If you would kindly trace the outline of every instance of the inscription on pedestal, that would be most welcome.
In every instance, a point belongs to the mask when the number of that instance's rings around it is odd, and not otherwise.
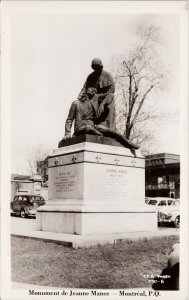
[[[65,192],[73,192],[75,188],[75,177],[73,173],[69,171],[65,172],[60,172],[56,175],[54,183],[55,187],[55,191],[56,193]]]
[[[104,188],[104,196],[109,199],[120,199],[118,200],[124,199],[128,194],[128,190],[129,192],[130,188],[129,184],[130,182],[127,170],[122,168],[107,168],[103,177],[102,180]]]
[[[83,168],[82,164],[73,163],[69,165],[68,165],[53,167],[54,168],[49,168],[49,200],[57,199],[64,200],[68,201],[66,200],[72,201],[74,198],[74,202],[75,200],[79,200],[83,198]],[[59,161],[61,160],[60,158]]]

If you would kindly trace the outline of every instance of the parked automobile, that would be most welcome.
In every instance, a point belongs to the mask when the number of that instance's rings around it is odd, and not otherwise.
[[[150,199],[148,198],[150,197],[145,197],[145,202],[147,205]]]
[[[174,199],[174,205],[180,205],[180,199]]]
[[[22,195],[16,195],[10,205],[11,209],[11,213],[14,214],[20,215],[23,218],[27,216],[30,216],[35,215],[38,207],[44,205],[45,203],[45,201],[43,197],[39,195],[24,194]]]
[[[166,197],[148,197],[148,201],[147,202],[145,201],[148,205],[153,205],[158,207],[161,206],[170,206],[174,204],[175,199]]]
[[[168,206],[160,207],[158,211],[158,222],[160,226],[164,224],[170,223],[174,224],[175,227],[178,228],[180,227],[180,205],[179,205],[176,200],[173,204],[174,205]]]

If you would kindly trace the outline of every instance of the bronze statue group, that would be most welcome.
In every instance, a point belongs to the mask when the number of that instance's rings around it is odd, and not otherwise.
[[[74,121],[74,132],[73,136],[77,136],[83,134],[89,134],[101,136],[111,137],[117,141],[125,147],[130,149],[135,156],[135,150],[139,148],[139,146],[131,142],[122,135],[116,131],[115,112],[115,101],[114,96],[115,88],[115,84],[111,74],[103,70],[103,66],[101,60],[96,58],[92,60],[91,66],[94,71],[88,76],[82,89],[79,95],[77,100],[72,103],[69,112],[66,122],[65,127],[65,135],[59,143],[60,148],[61,142],[71,137],[71,128]]]

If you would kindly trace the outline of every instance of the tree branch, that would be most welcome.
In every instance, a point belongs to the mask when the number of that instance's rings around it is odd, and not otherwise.
[[[146,92],[143,96],[141,101],[136,112],[132,122],[132,127],[133,125],[133,124],[135,121],[139,113],[146,98],[146,97],[154,87],[153,84]]]

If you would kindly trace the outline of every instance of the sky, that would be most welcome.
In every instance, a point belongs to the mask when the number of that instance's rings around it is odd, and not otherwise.
[[[39,145],[44,145],[52,151],[57,148],[58,143],[64,135],[64,125],[72,101],[76,99],[88,74],[92,71],[91,66],[91,60],[95,57],[101,58],[105,70],[111,71],[111,56],[116,56],[128,49],[134,40],[136,26],[141,23],[158,25],[161,29],[164,42],[161,52],[162,56],[170,70],[170,81],[167,89],[158,93],[157,98],[164,109],[179,113],[180,77],[180,21],[179,14],[137,14],[117,13],[96,14],[92,13],[84,14],[65,13],[62,9],[57,13],[50,12],[45,14],[39,12],[21,13],[17,10],[11,14],[10,25],[10,55],[11,77],[10,83],[11,97],[11,161],[12,173],[27,174],[27,164],[26,159],[29,153]],[[178,142],[180,130],[179,125],[179,114],[174,119],[166,122],[158,122],[155,127],[157,139],[157,151],[180,154],[180,146]]]

